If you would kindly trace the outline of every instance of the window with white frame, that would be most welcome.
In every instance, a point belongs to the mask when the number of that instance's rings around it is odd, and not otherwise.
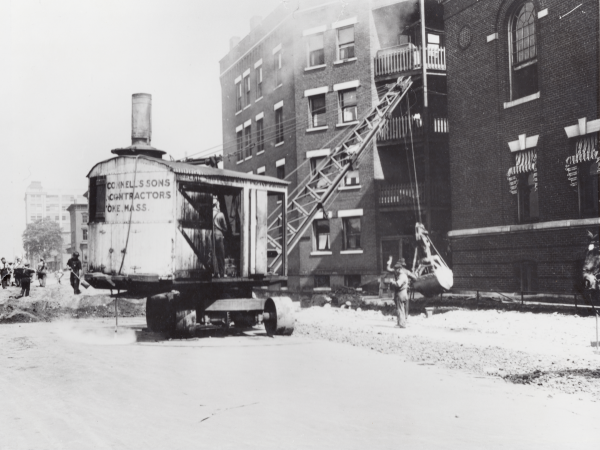
[[[314,288],[318,289],[321,288],[330,288],[330,276],[328,275],[314,275]]]
[[[344,178],[344,186],[347,187],[360,186],[359,171],[357,170],[352,170],[347,172]]]
[[[245,158],[247,159],[251,157],[252,157],[251,128],[251,123],[246,123],[244,127],[244,140]]]
[[[240,162],[244,160],[243,145],[243,133],[242,129],[239,129],[236,133],[236,142],[237,146],[236,150],[237,156],[237,161]]]
[[[320,168],[322,169],[321,165],[326,158],[326,156],[315,156],[317,157],[312,157],[310,158],[310,162],[311,174],[313,175],[317,174],[318,169]],[[324,186],[321,186],[321,182],[322,180],[323,184],[327,181],[319,175],[317,180],[316,187],[318,189],[324,189]]]
[[[307,43],[307,47],[308,59],[307,63],[308,67],[312,67],[321,65],[325,64],[324,41],[324,35],[325,34],[321,33],[306,36]]]
[[[318,219],[313,221],[313,249],[316,251],[330,251],[330,225],[328,219]]]
[[[275,140],[276,144],[284,143],[284,136],[283,113],[283,106],[275,110],[275,124],[276,128],[275,133]]]
[[[282,74],[282,53],[280,48],[274,52],[273,57],[273,70],[275,85],[276,88],[283,83]]]
[[[537,172],[530,171],[519,175],[518,192],[518,208],[519,222],[521,223],[535,221],[539,219],[539,204],[537,184]]]
[[[344,250],[361,250],[361,217],[346,217],[342,219],[343,223],[343,246]]]
[[[345,60],[350,59],[355,57],[355,46],[354,29],[354,25],[337,29],[338,53],[338,60]]]
[[[511,101],[534,94],[538,92],[538,78],[537,49],[535,7],[533,1],[525,1],[513,10],[509,23],[509,38],[510,69]]]
[[[264,129],[263,118],[261,118],[256,121],[256,126],[257,130],[256,131],[257,137],[256,135],[257,143],[257,154],[263,152],[264,150]]]
[[[266,170],[265,166],[260,166],[262,167],[257,168],[257,174],[260,175],[265,175]]]
[[[276,162],[276,176],[277,178],[282,180],[285,179],[285,160],[281,160]]]
[[[235,86],[236,94],[236,112],[238,112],[242,110],[242,87],[241,80],[237,82],[236,82]]]
[[[243,78],[244,98],[245,96],[244,101],[245,106],[249,106],[251,103],[251,92],[250,81],[250,77],[249,73]]]
[[[256,68],[256,99],[260,99],[263,95],[262,91],[263,81],[263,74],[262,65],[261,65]]]
[[[338,91],[339,105],[339,123],[344,123],[353,122],[358,120],[357,107],[357,89],[347,89]]]
[[[310,128],[315,128],[320,127],[327,126],[326,103],[326,94],[312,95],[308,100],[309,106],[309,110]]]

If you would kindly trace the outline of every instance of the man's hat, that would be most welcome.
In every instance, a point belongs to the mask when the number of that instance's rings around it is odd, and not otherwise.
[[[78,257],[79,255],[79,253],[77,252],[73,252],[73,254],[71,255]]]
[[[400,268],[404,266],[405,268],[406,264],[405,260],[404,258],[400,258],[396,263],[394,267],[396,268]]]

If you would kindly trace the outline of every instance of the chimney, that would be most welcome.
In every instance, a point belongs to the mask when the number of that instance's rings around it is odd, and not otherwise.
[[[262,17],[260,16],[252,16],[250,20],[250,31],[254,30],[261,22],[262,21]]]
[[[158,158],[162,158],[162,155],[167,152],[159,150],[151,146],[152,123],[151,119],[152,99],[151,94],[142,93],[132,94],[131,139],[132,145],[124,148],[114,149],[111,152],[120,156],[127,155],[144,155]]]
[[[231,51],[235,46],[237,46],[240,41],[240,38],[237,36],[233,36],[235,37],[231,37],[229,41],[229,47]]]

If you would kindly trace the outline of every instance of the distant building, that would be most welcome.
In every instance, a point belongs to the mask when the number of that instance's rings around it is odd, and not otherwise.
[[[54,269],[55,264],[57,269],[62,266],[68,260],[68,249],[71,244],[71,221],[67,209],[72,203],[79,203],[87,205],[87,200],[81,193],[81,189],[44,189],[40,181],[34,181],[27,187],[24,198],[25,202],[26,225],[32,223],[43,218],[48,218],[58,223],[62,232],[63,240],[63,249],[61,254],[54,257],[54,261],[49,261],[50,266]]]
[[[87,204],[75,203],[77,204],[72,204],[66,209],[70,214],[70,246],[68,250],[68,253],[78,252],[85,271],[88,261],[88,206]]]
[[[600,128],[599,91],[599,1],[566,2],[561,0],[529,1],[489,0],[483,3],[470,0],[446,0],[443,5],[448,59],[448,106],[450,126],[450,163],[452,194],[452,223],[451,238],[455,287],[459,289],[561,293],[573,293],[573,281],[582,278],[581,266],[588,242],[587,230],[597,234],[600,222],[598,204],[598,132]]]
[[[326,290],[336,286],[356,287],[375,279],[382,271],[389,256],[404,257],[411,265],[415,248],[414,229],[419,213],[439,248],[446,248],[440,240],[450,226],[446,102],[445,43],[441,5],[436,1],[425,1],[427,31],[423,42],[418,1],[352,0],[337,2],[322,0],[291,0],[284,2],[263,20],[252,18],[250,34],[241,40],[232,38],[229,53],[220,61],[221,73],[224,168],[287,179],[291,184],[288,192],[292,192],[322,161],[345,133],[349,132],[397,79],[401,75],[412,75],[413,88],[354,170],[348,173],[331,206],[327,206],[327,216],[318,216],[289,258],[289,287]],[[425,44],[427,57],[428,108],[424,107],[422,49]],[[268,210],[273,212],[279,199],[271,197]],[[280,235],[272,234],[271,239],[280,240]]]

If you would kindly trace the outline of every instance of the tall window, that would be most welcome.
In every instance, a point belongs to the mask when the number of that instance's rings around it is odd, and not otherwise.
[[[263,119],[260,119],[256,121],[257,132],[256,130],[257,136],[257,154],[263,152],[264,150],[264,130]]]
[[[249,73],[248,75],[244,77],[243,82],[245,101],[245,106],[249,106],[251,103],[251,93],[250,82],[250,78]]]
[[[589,161],[580,164],[578,168],[578,184],[580,204],[580,211],[582,216],[589,217],[598,217],[599,206],[598,161]]]
[[[261,98],[263,94],[262,92],[263,80],[263,76],[262,65],[256,69],[256,99],[257,99]]]
[[[310,124],[311,128],[321,127],[327,125],[326,107],[326,94],[320,94],[309,97],[309,102]]]
[[[284,137],[283,114],[283,106],[275,111],[276,130],[276,134],[275,138],[276,144],[278,144],[284,142]]]
[[[314,288],[330,288],[330,276],[328,275],[314,275]]]
[[[514,265],[515,280],[517,284],[517,288],[520,292],[533,294],[537,291],[538,287],[537,265],[535,261],[517,261]]]
[[[276,167],[276,176],[277,178],[282,180],[285,179],[285,166],[286,165],[282,164]]]
[[[354,25],[347,27],[337,29],[338,49],[338,60],[344,60],[356,57],[355,56],[354,30]]]
[[[357,112],[357,93],[356,89],[349,89],[347,90],[339,91],[339,115],[340,123],[344,123],[356,121],[358,117]]]
[[[518,186],[518,204],[519,222],[525,222],[534,221],[539,218],[539,204],[536,178],[536,172],[528,172],[520,175]]]
[[[88,230],[89,229],[86,228],[82,229],[82,238],[83,240],[87,240],[88,238]]]
[[[351,170],[353,171],[348,171],[345,177],[344,178],[344,186],[348,187],[351,186],[358,186],[360,185],[359,172],[358,170]]]
[[[310,162],[311,174],[313,175],[317,174],[317,169],[321,168],[322,171],[324,168],[320,166],[327,156],[320,156],[318,157],[314,157],[310,158]],[[328,184],[328,180],[320,175],[317,176],[316,183],[312,186],[318,190],[322,190],[326,188]]]
[[[535,10],[533,2],[527,1],[517,8],[510,21],[510,28],[511,84],[511,100],[513,100],[536,93],[538,89],[537,48],[535,24]]]
[[[361,249],[361,217],[353,217],[351,218],[344,218],[343,221],[344,245],[344,250],[348,250]]]
[[[275,81],[275,87],[276,87],[282,84],[282,59],[281,50],[278,50],[273,56],[273,70]]]
[[[325,64],[324,43],[324,36],[321,32],[320,34],[311,35],[307,37],[308,57],[308,66],[311,67]]]
[[[237,83],[236,83],[235,87],[236,91],[236,112],[238,112],[242,110],[242,86],[241,81]]]
[[[325,219],[320,219],[313,222],[314,232],[314,246],[313,248],[317,251],[330,251],[330,231],[329,220]]]
[[[251,125],[249,125],[244,128],[244,142],[245,154],[245,158],[249,158],[252,157],[251,133]]]
[[[237,161],[239,162],[244,160],[243,147],[243,134],[242,130],[238,130],[236,134],[237,152]]]

